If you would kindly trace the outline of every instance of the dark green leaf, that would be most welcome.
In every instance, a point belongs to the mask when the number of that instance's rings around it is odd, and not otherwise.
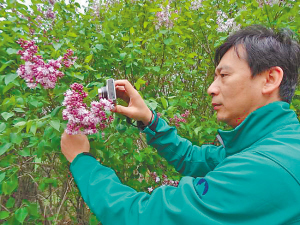
[[[0,211],[0,220],[7,219],[5,218],[9,217],[9,212],[5,211]]]
[[[7,200],[6,205],[7,208],[12,208],[14,206],[15,202],[15,198],[11,197]]]
[[[0,156],[4,154],[7,150],[9,150],[12,145],[11,143],[7,143],[3,145],[1,145],[0,150]]]
[[[58,120],[51,120],[50,123],[51,126],[58,131],[61,131],[59,130],[60,128],[60,121]]]
[[[0,175],[0,184],[2,182],[5,177],[6,172],[2,173]]]
[[[5,123],[1,123],[0,126],[0,133],[2,133],[6,128],[6,124]]]
[[[28,214],[28,212],[27,208],[23,207],[24,208],[20,208],[15,212],[15,216],[17,220],[21,223],[23,223]]]

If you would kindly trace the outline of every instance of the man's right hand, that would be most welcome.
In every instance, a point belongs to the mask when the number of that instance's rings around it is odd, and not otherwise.
[[[115,80],[115,85],[117,97],[122,99],[129,104],[127,105],[129,106],[125,107],[117,104],[114,111],[117,113],[119,113],[137,121],[141,121],[145,124],[143,125],[148,125],[151,123],[152,113],[150,109],[149,109],[140,95],[136,89],[126,80]]]

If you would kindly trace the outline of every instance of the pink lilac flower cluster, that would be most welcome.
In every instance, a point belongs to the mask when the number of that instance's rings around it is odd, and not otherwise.
[[[264,5],[265,4],[271,6],[271,7],[277,4],[278,5],[286,3],[286,1],[284,0],[257,0],[257,3],[258,1],[260,7],[263,7]]]
[[[217,13],[217,22],[216,22],[218,25],[217,31],[220,32],[229,32],[227,31],[233,32],[239,30],[241,25],[239,24],[238,26],[234,20],[234,18],[230,18],[229,20],[228,15],[227,17],[226,13],[225,13],[220,10],[218,10]]]
[[[53,7],[51,7],[55,4],[55,1],[49,1],[49,2],[52,6],[47,6],[47,10],[44,10],[42,9],[42,5],[37,5],[37,10],[42,13],[44,18],[54,20],[56,16],[54,10],[53,12]]]
[[[106,7],[110,7],[108,6],[118,3],[120,3],[120,0],[107,0],[105,1]]]
[[[162,177],[162,179],[158,176],[156,172],[151,172],[150,175],[153,180],[157,184],[159,185],[157,186],[163,186],[167,185],[177,187],[179,183],[180,182],[176,180],[176,181],[168,179],[167,175],[163,174]],[[148,188],[148,192],[150,193],[156,188],[153,188],[152,186]]]
[[[171,15],[174,13],[178,13],[178,10],[176,10],[172,12],[170,10],[170,1],[169,4],[165,7],[161,6],[162,11],[156,13],[157,21],[155,25],[155,29],[157,30],[161,28],[159,27],[165,26],[167,28],[172,28],[174,24],[174,23],[171,19]],[[174,18],[175,21],[178,18]]]
[[[105,99],[100,98],[99,102],[95,101],[91,101],[91,106],[89,109],[83,101],[89,95],[83,91],[83,85],[75,83],[70,86],[71,88],[64,93],[65,98],[62,104],[64,106],[66,106],[62,113],[64,120],[68,120],[66,131],[68,134],[73,135],[82,133],[87,135],[97,133],[99,129],[103,130],[105,128],[113,121],[113,116],[108,114],[114,107],[113,103]]]
[[[190,9],[193,10],[198,10],[201,6],[202,8],[202,1],[204,0],[196,0],[191,2],[191,6]]]
[[[184,113],[180,115],[182,117],[177,117],[177,115],[174,116],[174,118],[170,118],[170,123],[175,125],[177,127],[181,126],[180,125],[180,123],[185,123],[187,122],[185,118],[187,118],[189,116],[190,112],[187,110],[186,109],[185,113]]]
[[[27,86],[30,88],[36,88],[37,84],[41,84],[45,89],[54,88],[58,79],[64,76],[64,72],[58,71],[64,63],[65,67],[69,67],[75,63],[76,57],[70,57],[75,53],[69,49],[62,59],[62,56],[56,60],[52,59],[47,61],[48,63],[45,62],[42,56],[36,55],[38,48],[34,41],[28,41],[20,39],[16,42],[21,46],[22,50],[19,50],[18,53],[25,62],[26,63],[20,66],[17,71],[17,74],[26,81]]]

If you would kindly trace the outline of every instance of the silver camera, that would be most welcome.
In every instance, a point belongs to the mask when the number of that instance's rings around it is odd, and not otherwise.
[[[105,82],[107,82],[106,86],[98,89],[98,93],[100,98],[104,98],[111,101],[115,104],[116,104],[116,99],[117,99],[115,87],[114,79],[109,79]]]

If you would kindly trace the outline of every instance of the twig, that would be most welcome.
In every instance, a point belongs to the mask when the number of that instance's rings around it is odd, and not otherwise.
[[[69,187],[74,178],[72,177],[67,186],[66,190],[64,194],[64,196],[60,205],[58,209],[57,214],[55,220],[55,224],[57,221],[57,219],[60,211],[63,204],[66,199],[66,194],[68,193],[69,189]]]

